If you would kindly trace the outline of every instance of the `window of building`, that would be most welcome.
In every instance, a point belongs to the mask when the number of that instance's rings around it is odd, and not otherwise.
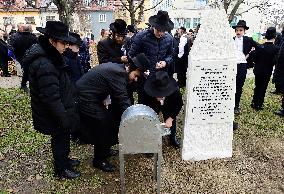
[[[191,18],[186,18],[184,23],[184,27],[188,29],[189,28],[191,28]]]
[[[46,16],[46,21],[55,21],[55,16]]]
[[[98,0],[97,3],[98,5],[102,7],[106,7],[107,5],[107,0]]]
[[[6,6],[16,5],[15,4],[15,0],[5,0],[4,2],[3,0],[3,5]]]
[[[193,18],[193,28],[196,28],[197,26],[200,22],[200,18]]]
[[[99,14],[99,22],[106,22],[106,14]]]
[[[3,23],[5,26],[10,25],[14,25],[15,21],[14,23],[14,17],[3,17]]]
[[[33,17],[25,17],[25,20],[26,24],[35,24],[35,18]]]

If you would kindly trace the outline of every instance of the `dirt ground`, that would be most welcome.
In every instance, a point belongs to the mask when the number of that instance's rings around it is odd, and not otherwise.
[[[176,150],[169,145],[167,138],[164,139],[163,148],[162,175],[161,193],[168,194],[177,193],[181,194],[196,193],[269,193],[277,194],[284,193],[284,157],[283,118],[274,117],[271,110],[266,110],[260,113],[253,112],[249,107],[253,82],[247,82],[243,100],[243,113],[238,119],[241,128],[234,133],[233,150],[233,157],[226,159],[215,159],[196,162],[182,161],[180,150]],[[90,145],[72,146],[72,155],[77,157],[82,161],[79,169],[83,176],[77,180],[60,181],[52,177],[52,164],[49,137],[37,134],[32,128],[29,108],[17,103],[24,102],[28,104],[26,95],[16,90],[16,99],[13,95],[6,103],[6,97],[1,98],[0,108],[11,109],[17,105],[23,108],[17,108],[17,112],[4,112],[10,115],[2,126],[0,122],[0,145],[4,140],[8,146],[0,149],[0,193],[93,193],[109,194],[120,193],[119,164],[118,156],[111,158],[111,162],[116,165],[117,169],[116,173],[105,173],[91,167],[93,149]],[[130,155],[126,157],[126,193],[141,194],[155,193],[155,181],[153,181],[153,159],[149,158],[142,155]],[[268,94],[266,106],[271,106],[273,110],[277,109],[280,98]],[[1,87],[11,85],[17,86],[17,78],[8,78],[5,83],[0,79]],[[183,126],[184,111],[178,116],[178,131],[180,137]],[[7,135],[10,130],[12,135]]]

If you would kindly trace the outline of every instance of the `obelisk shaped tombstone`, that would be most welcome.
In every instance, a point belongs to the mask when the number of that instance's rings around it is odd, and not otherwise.
[[[201,27],[195,40],[189,56],[189,62],[187,76],[187,95],[185,121],[183,136],[182,160],[192,160],[196,161],[214,158],[224,158],[232,156],[233,125],[234,115],[234,110],[236,67],[235,49],[232,34],[232,30],[229,25],[226,14],[224,10],[215,9],[206,11],[201,19]]]

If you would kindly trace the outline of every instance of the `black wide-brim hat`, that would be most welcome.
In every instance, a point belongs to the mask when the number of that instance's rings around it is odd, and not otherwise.
[[[147,57],[146,57],[144,53],[141,53],[139,54],[135,57],[131,58],[131,60],[137,69],[138,68],[141,72],[145,72],[148,68],[149,70],[150,62]]]
[[[149,18],[149,22],[151,26],[159,30],[164,31],[169,31],[173,29],[174,28],[174,24],[170,19],[168,13],[169,12],[163,11],[158,11],[157,15],[152,16]]]
[[[232,26],[233,29],[236,29],[238,27],[242,27],[246,30],[250,29],[248,28],[250,27],[246,26],[246,21],[242,20],[239,20],[236,26]]]
[[[157,71],[155,74],[155,75],[149,77],[146,81],[144,85],[144,89],[146,93],[150,96],[155,97],[166,97],[170,95],[178,89],[177,83],[176,83],[175,79],[169,76],[167,72],[163,71]]]
[[[69,29],[67,25],[62,22],[58,21],[47,21],[46,23],[46,27],[44,28],[40,27],[36,27],[36,30],[45,35],[51,38],[58,39],[56,40],[61,40],[65,42],[70,42],[75,40],[69,35]]]
[[[69,33],[69,35],[72,36],[70,37],[74,39],[70,41],[71,44],[75,44],[79,46],[83,45],[82,44],[82,40],[79,34],[72,32]]]
[[[115,22],[111,23],[110,26],[109,25],[111,31],[117,34],[124,35],[128,34],[127,33],[127,25],[125,21],[121,19],[116,19]]]
[[[276,28],[274,27],[269,27],[266,31],[266,32],[261,35],[265,36],[265,38],[269,40],[275,38],[276,38],[277,34]]]

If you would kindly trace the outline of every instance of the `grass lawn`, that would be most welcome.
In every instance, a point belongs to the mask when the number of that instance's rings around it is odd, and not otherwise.
[[[265,102],[265,110],[257,112],[251,109],[250,105],[253,93],[254,79],[248,79],[245,84],[241,105],[241,114],[236,119],[239,124],[239,128],[234,135],[234,150],[233,157],[229,159],[221,159],[196,162],[181,161],[180,152],[170,147],[166,140],[163,146],[162,181],[162,193],[280,193],[284,193],[284,169],[283,118],[273,115],[274,111],[280,108],[282,97],[270,94],[272,87],[270,83]],[[17,89],[0,89],[0,194],[7,193],[119,193],[119,171],[112,173],[104,173],[91,167],[92,156],[93,152],[92,147],[88,145],[78,146],[72,145],[72,156],[80,159],[82,163],[79,168],[82,174],[78,180],[56,180],[52,175],[52,157],[50,149],[50,138],[38,133],[33,129],[30,108],[29,97]],[[153,160],[139,155],[127,157],[126,168],[126,184],[127,193],[153,193],[154,182],[152,180]],[[179,126],[178,128],[180,136],[183,125],[183,110],[178,119]],[[112,162],[118,167],[118,158],[112,158]]]

